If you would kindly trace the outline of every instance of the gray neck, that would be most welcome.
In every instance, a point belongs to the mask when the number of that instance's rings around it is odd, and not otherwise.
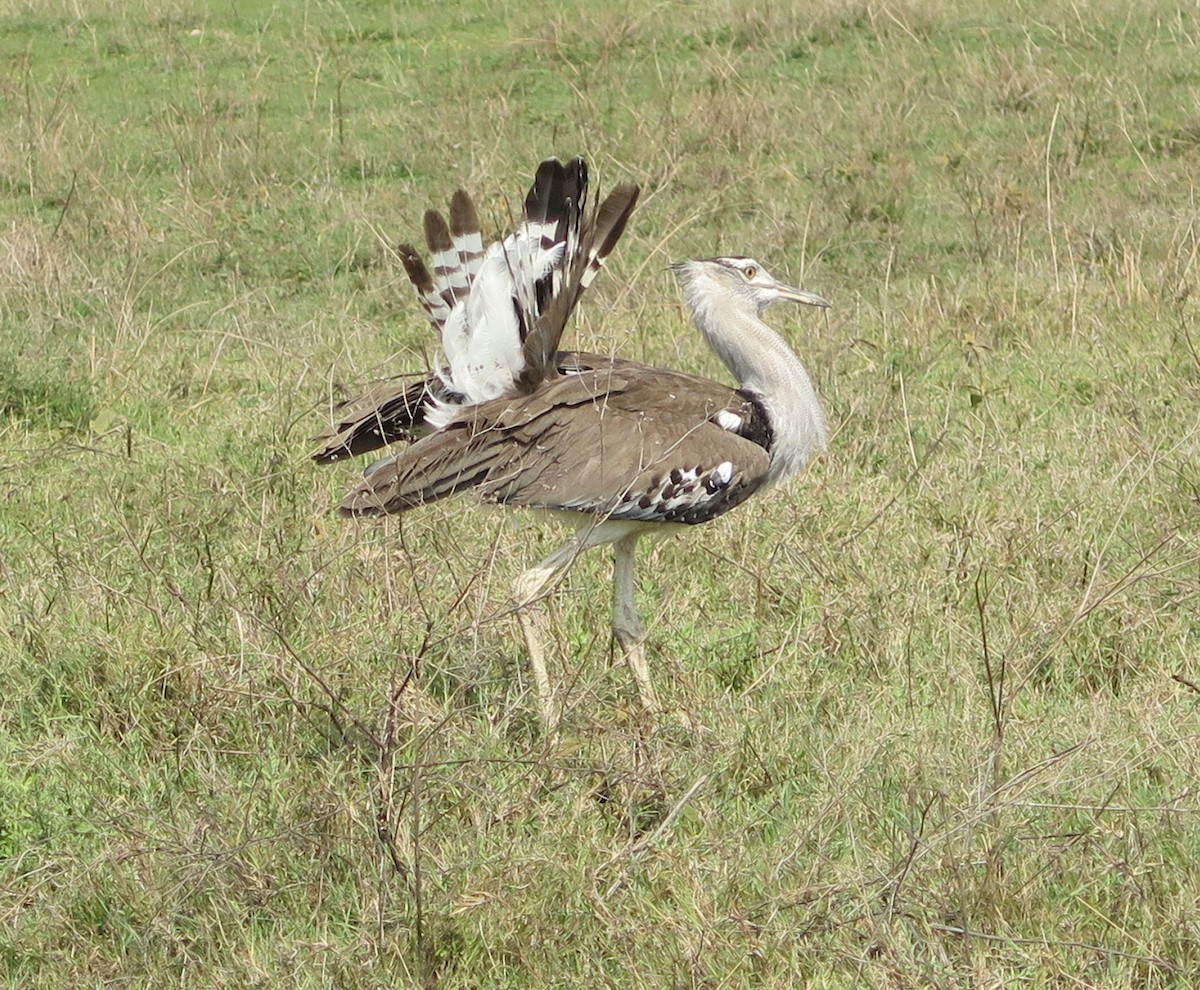
[[[743,304],[727,297],[700,299],[700,293],[686,291],[693,321],[709,345],[734,375],[743,389],[752,393],[766,410],[772,431],[770,482],[782,481],[802,470],[811,458],[825,449],[828,437],[826,421],[816,390],[804,366],[782,337]]]

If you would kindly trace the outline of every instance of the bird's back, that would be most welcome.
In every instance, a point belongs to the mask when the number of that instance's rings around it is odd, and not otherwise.
[[[329,463],[372,452],[398,441],[411,442],[431,432],[425,415],[433,402],[453,400],[437,375],[409,374],[382,380],[363,393],[338,403],[333,409],[337,419],[314,440],[321,445],[311,455],[317,463]],[[578,351],[560,351],[555,355],[554,372],[561,377],[601,368],[626,366],[634,363],[618,357]]]

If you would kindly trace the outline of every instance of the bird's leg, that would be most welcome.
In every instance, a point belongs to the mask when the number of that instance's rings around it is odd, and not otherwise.
[[[645,637],[644,631],[637,617],[634,599],[634,563],[637,542],[640,534],[636,532],[614,542],[614,598],[612,627],[614,635],[620,644],[627,662],[632,670],[643,707],[651,714],[659,712],[659,704],[649,674],[644,645]]]
[[[578,533],[573,538],[533,567],[523,572],[514,583],[512,594],[517,616],[523,632],[543,725],[549,732],[557,727],[560,715],[549,680],[546,664],[548,633],[546,616],[538,600],[547,586],[566,571],[579,553],[590,545],[585,537]]]

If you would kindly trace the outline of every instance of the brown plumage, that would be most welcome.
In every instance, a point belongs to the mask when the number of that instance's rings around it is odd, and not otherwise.
[[[362,483],[338,507],[344,516],[400,512],[468,489],[482,500],[508,505],[579,512],[608,520],[692,523],[704,522],[746,500],[764,481],[770,465],[762,410],[750,397],[704,378],[627,363],[560,377],[530,395],[495,400],[463,411],[453,422],[404,451],[369,468]]]

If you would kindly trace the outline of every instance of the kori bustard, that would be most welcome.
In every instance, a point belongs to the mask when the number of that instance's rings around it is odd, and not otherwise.
[[[386,386],[344,405],[313,458],[325,462],[377,448],[396,439],[414,440],[408,448],[374,462],[338,508],[347,517],[396,513],[469,489],[482,501],[554,511],[570,516],[578,528],[570,540],[516,580],[513,591],[543,720],[552,729],[560,713],[547,672],[547,629],[537,600],[582,551],[611,542],[614,549],[613,632],[633,673],[644,709],[659,710],[634,602],[634,561],[637,542],[647,532],[706,522],[740,504],[760,489],[798,473],[827,442],[826,420],[810,377],[785,340],[760,319],[763,310],[781,300],[826,308],[824,297],[777,282],[758,262],[746,257],[711,258],[673,264],[696,328],[738,381],[737,389],[704,378],[602,355],[557,350],[569,314],[615,245],[637,200],[638,187],[619,184],[601,204],[587,199],[587,167],[578,157],[564,166],[553,158],[542,163],[525,202],[523,222],[508,237],[485,250],[469,195],[459,189],[451,201],[451,223],[431,210],[424,226],[434,268],[432,276],[411,245],[398,248],[406,269],[441,340],[443,364],[434,374],[412,385]]]

